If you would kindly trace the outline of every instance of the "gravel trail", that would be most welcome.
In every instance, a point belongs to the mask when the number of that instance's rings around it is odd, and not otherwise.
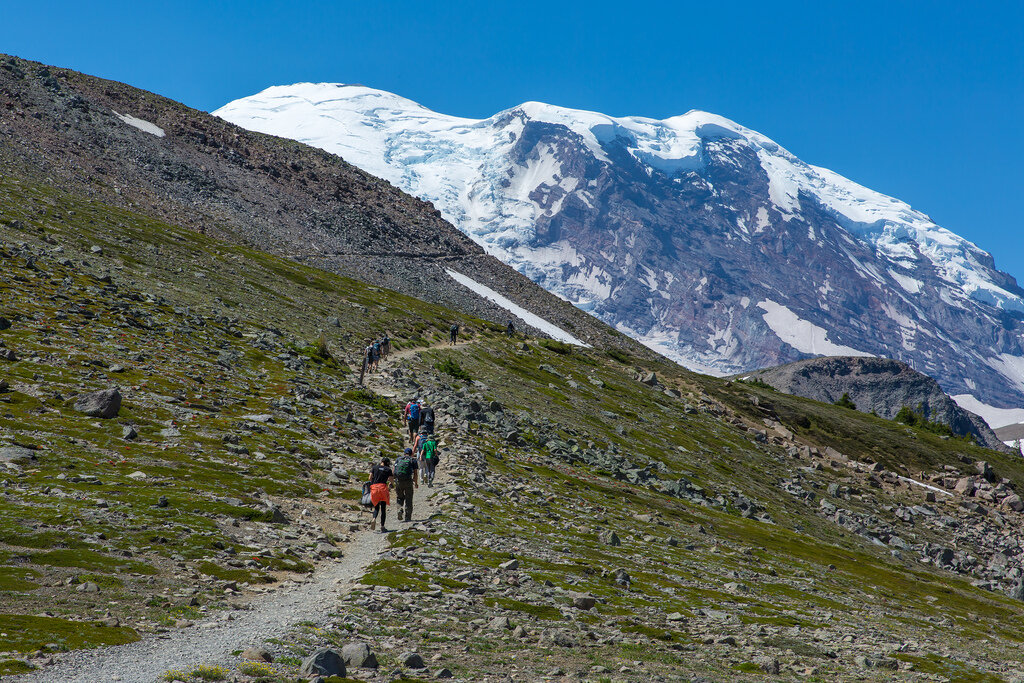
[[[35,673],[17,678],[20,683],[38,682],[99,683],[154,683],[168,669],[186,669],[199,664],[228,665],[238,660],[231,652],[260,645],[265,639],[279,636],[299,622],[325,623],[329,614],[337,607],[338,597],[347,592],[377,558],[388,549],[387,536],[367,529],[356,534],[353,540],[343,547],[344,557],[320,566],[309,583],[281,589],[252,601],[248,609],[215,614],[213,620],[145,639],[128,645],[75,651],[62,655],[56,663]],[[435,489],[420,487],[415,496],[414,523],[429,518],[435,510],[430,499]],[[397,515],[397,508],[389,505],[391,516]],[[393,528],[405,528],[390,518]],[[215,620],[231,616],[233,620]]]

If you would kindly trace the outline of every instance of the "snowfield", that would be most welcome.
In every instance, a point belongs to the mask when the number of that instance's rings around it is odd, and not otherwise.
[[[558,341],[589,348],[591,346],[546,320],[521,307],[490,288],[462,274],[446,268],[447,274],[460,284],[507,310],[528,325],[548,335]]]

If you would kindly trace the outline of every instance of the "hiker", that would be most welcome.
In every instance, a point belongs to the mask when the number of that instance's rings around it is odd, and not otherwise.
[[[513,337],[515,334],[515,328],[514,321],[510,318],[507,324],[506,332],[508,337]]]
[[[422,456],[424,464],[422,476],[428,487],[432,488],[436,467],[439,461],[439,451],[437,439],[435,435],[429,434],[423,444],[420,452]]]
[[[389,457],[382,457],[381,462],[370,469],[370,480],[371,502],[373,506],[373,519],[371,523],[371,530],[376,528],[378,513],[380,518],[380,533],[387,533],[386,522],[386,512],[390,497],[389,483],[394,476]]]
[[[453,323],[450,329],[450,344],[454,346],[457,342],[457,338],[459,330],[459,327],[457,323]]]
[[[413,494],[414,488],[418,488],[417,473],[419,469],[418,463],[413,457],[413,449],[406,448],[403,454],[396,459],[394,470],[396,496],[398,508],[399,521],[412,522]]]
[[[425,402],[421,400],[420,403],[420,422],[421,432],[425,427],[426,433],[433,433],[435,424],[435,418],[434,409]]]
[[[374,353],[378,363],[382,357],[382,342],[379,340],[375,340],[372,345],[374,350]]]
[[[414,441],[420,425],[420,408],[418,398],[413,398],[406,406],[403,412],[403,416],[406,422],[408,430],[410,443]]]
[[[382,345],[383,356],[385,359],[389,356],[391,349],[391,341],[388,333],[386,331],[381,339]]]
[[[421,483],[425,483],[426,471],[426,464],[423,455],[423,448],[426,441],[429,437],[429,433],[421,426],[420,430],[416,437],[411,449],[418,462],[421,480]]]

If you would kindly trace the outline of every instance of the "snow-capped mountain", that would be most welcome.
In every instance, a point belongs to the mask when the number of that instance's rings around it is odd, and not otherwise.
[[[806,164],[765,136],[722,117],[697,110],[664,120],[613,116],[529,102],[482,120],[446,116],[393,94],[361,86],[306,83],[272,88],[222,107],[214,114],[246,128],[294,139],[327,150],[410,193],[433,202],[442,215],[498,257],[562,297],[691,368],[718,373],[739,372],[816,355],[876,355],[897,358],[938,379],[946,391],[1002,408],[1024,406],[1024,292],[1012,277],[995,269],[992,256],[898,200],[872,191],[826,169]]]

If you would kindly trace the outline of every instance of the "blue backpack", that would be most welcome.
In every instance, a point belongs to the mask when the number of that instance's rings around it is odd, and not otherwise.
[[[420,415],[420,405],[417,403],[411,403],[409,411],[409,419],[414,420],[418,420]]]

